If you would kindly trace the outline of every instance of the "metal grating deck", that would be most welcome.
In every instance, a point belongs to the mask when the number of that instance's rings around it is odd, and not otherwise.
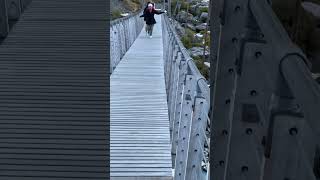
[[[161,22],[161,16],[156,16],[157,23],[154,28],[153,39],[146,38],[144,30],[143,30],[116,68],[111,76],[110,87],[111,119],[110,123],[111,133],[110,139],[111,179],[135,180],[149,180],[172,179],[172,173],[168,111],[164,76],[162,35]]]
[[[107,114],[109,66],[107,60],[107,39],[106,0],[34,0],[33,1],[7,37],[0,46],[0,180],[81,180],[85,179],[96,180],[106,179],[109,172],[107,161],[109,144],[107,138],[108,131]]]

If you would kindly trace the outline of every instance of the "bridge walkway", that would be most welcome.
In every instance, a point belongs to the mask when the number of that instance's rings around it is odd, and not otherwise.
[[[139,180],[166,179],[172,179],[172,168],[168,113],[167,98],[165,86],[163,55],[163,49],[161,21],[161,16],[156,16],[157,25],[155,25],[152,39],[146,36],[143,29],[140,34],[116,68],[111,76],[110,83],[110,107],[111,116],[110,120],[111,136],[110,155],[111,163],[110,165],[111,179],[135,179]]]

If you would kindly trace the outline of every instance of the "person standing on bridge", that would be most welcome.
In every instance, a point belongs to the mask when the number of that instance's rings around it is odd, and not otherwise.
[[[151,2],[147,2],[146,7],[144,9],[143,14],[147,11],[148,7],[149,3],[150,4],[154,5],[152,6],[155,7],[155,4]]]
[[[143,14],[145,14],[148,9],[148,5],[151,4],[152,4],[155,9],[155,4],[149,1],[148,1],[145,8],[144,7]],[[144,17],[144,21],[146,21],[146,17]],[[146,31],[147,33],[147,28]]]
[[[156,19],[155,21],[154,15],[156,14],[160,15],[158,14],[166,13],[166,11],[162,12],[155,9],[153,4],[152,3],[148,3],[148,5],[146,9],[144,10],[143,15],[139,16],[142,17],[144,17],[144,19],[146,23],[146,31],[147,35],[149,35],[151,39],[152,37],[153,27],[155,23],[156,25]]]

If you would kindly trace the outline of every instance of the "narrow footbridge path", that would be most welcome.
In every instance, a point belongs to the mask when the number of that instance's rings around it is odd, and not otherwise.
[[[146,37],[145,32],[142,31],[115,69],[111,76],[110,89],[111,135],[111,143],[110,147],[111,155],[111,175],[112,179],[172,179],[172,167],[168,109],[164,74],[163,53],[163,43],[161,23],[161,16],[156,16],[157,23],[154,28],[153,38]]]

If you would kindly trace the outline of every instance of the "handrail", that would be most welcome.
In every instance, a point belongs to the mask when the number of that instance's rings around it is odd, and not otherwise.
[[[191,57],[182,43],[174,28],[166,15],[163,15],[163,21],[162,25],[163,33],[165,76],[168,100],[170,126],[172,149],[172,158],[175,160],[173,165],[175,169],[174,178],[176,180],[180,179],[187,180],[199,179],[200,180],[204,179],[202,167],[202,162],[205,162],[207,168],[209,168],[209,163],[205,154],[205,146],[209,144],[205,130],[207,129],[208,125],[207,121],[210,104],[210,100],[209,87],[206,79],[201,74]]]
[[[172,25],[171,25],[167,16],[164,16],[165,21],[170,29],[173,35],[181,53],[182,53],[182,55],[187,62],[189,67],[190,73],[195,76],[198,83],[197,83],[200,89],[200,90],[208,101],[209,101],[210,97],[210,92],[208,86],[208,82],[200,72],[197,67],[193,61],[193,59],[190,55],[186,48],[184,46],[177,33]]]

